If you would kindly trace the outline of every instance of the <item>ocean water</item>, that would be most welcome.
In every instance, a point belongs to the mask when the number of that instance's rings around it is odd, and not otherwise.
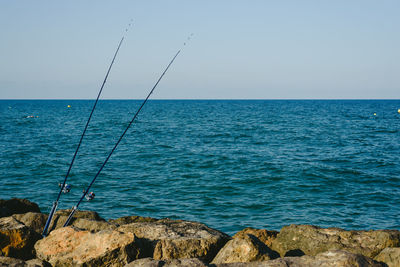
[[[292,224],[313,224],[325,227],[340,227],[346,229],[400,229],[400,100],[366,100],[362,101],[344,100],[327,101],[321,100],[250,100],[158,101],[148,102],[98,178],[91,191],[96,193],[95,200],[81,203],[80,209],[94,210],[107,219],[130,215],[172,218],[199,221],[230,234],[249,226],[259,228],[279,230],[282,226]],[[63,180],[94,101],[84,100],[1,100],[0,108],[0,198],[7,199],[13,197],[27,198],[39,204],[42,212],[48,212],[58,193],[58,183]],[[99,102],[68,180],[73,190],[61,198],[60,208],[69,208],[73,206],[97,171],[141,102],[134,100],[111,100]]]

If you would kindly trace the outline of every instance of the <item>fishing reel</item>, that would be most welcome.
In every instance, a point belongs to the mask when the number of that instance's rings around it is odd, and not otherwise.
[[[85,197],[87,201],[90,201],[94,199],[95,195],[95,193],[93,192],[91,192],[87,194],[86,193]],[[83,193],[87,192],[85,191],[87,190],[83,190]]]
[[[65,184],[63,188],[62,188],[62,192],[65,193],[69,193],[71,190],[71,185],[69,184]],[[62,183],[59,183],[58,185],[61,189],[62,185]]]

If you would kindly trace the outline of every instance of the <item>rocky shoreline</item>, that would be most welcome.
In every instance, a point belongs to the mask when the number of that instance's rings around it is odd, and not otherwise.
[[[322,228],[310,225],[292,225],[283,227],[280,232],[263,229],[247,228],[231,236],[200,223],[180,220],[163,219],[135,216],[129,216],[106,221],[93,211],[78,211],[69,227],[62,227],[67,218],[68,210],[58,210],[52,223],[50,235],[42,239],[41,232],[47,219],[47,214],[41,213],[38,205],[25,199],[11,199],[9,200],[0,200],[0,266],[165,266],[213,266],[217,267],[252,266],[269,266],[273,267],[288,266],[400,266],[400,231],[392,230],[348,231],[337,228]]]

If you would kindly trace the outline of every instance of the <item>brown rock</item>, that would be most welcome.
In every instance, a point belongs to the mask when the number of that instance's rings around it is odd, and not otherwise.
[[[177,220],[163,219],[155,222],[147,222],[133,223],[121,226],[116,230],[120,231],[133,233],[136,236],[144,241],[146,253],[144,255],[151,257],[157,260],[162,260],[184,258],[198,258],[206,262],[211,261],[217,253],[230,238],[229,236],[216,230],[212,229],[201,223]]]
[[[269,247],[272,245],[272,242],[276,237],[279,232],[275,231],[271,231],[263,229],[257,229],[249,227],[242,230],[235,234],[233,237],[234,238],[242,236],[248,234],[255,236],[257,238],[262,242]]]
[[[369,257],[374,257],[382,250],[387,247],[393,247],[400,246],[400,232],[395,230],[357,231],[347,231],[337,228],[321,228],[309,225],[291,225],[282,228],[276,239],[272,241],[271,249],[278,251],[281,256],[300,256],[305,254],[314,256],[319,253],[331,250],[343,250]]]
[[[110,219],[109,221],[110,223],[118,225],[118,226],[132,223],[141,222],[155,222],[159,220],[154,218],[149,217],[133,216],[126,216],[124,217],[123,217],[115,219]]]
[[[16,220],[12,217],[4,217],[0,219],[0,256],[12,257],[26,260],[34,258],[34,252],[33,247],[36,241],[42,237],[32,230]]]
[[[374,259],[377,261],[383,262],[389,266],[387,267],[400,267],[400,247],[395,247],[397,248],[386,248],[379,253]]]
[[[9,200],[6,200],[0,199],[0,217],[6,217],[10,216],[14,214],[18,214],[30,212],[36,212],[40,213],[40,210],[38,205],[26,199],[23,199],[13,198]]]
[[[38,241],[35,245],[35,247],[38,258],[48,261],[51,265],[88,266],[123,266],[129,262],[139,257],[140,252],[136,242],[135,236],[131,233],[123,233],[116,231],[106,230],[95,233],[81,230],[71,227],[65,227],[51,232],[48,237]]]
[[[262,242],[254,236],[249,234],[241,234],[236,236],[233,240],[228,241],[225,246],[221,249],[211,263],[217,264],[224,263],[245,262],[262,261],[278,258],[279,254],[269,248]]]

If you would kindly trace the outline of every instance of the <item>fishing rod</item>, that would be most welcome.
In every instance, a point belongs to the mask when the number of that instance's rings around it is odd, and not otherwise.
[[[60,188],[56,201],[54,201],[43,231],[42,234],[43,237],[46,237],[48,233],[48,229],[50,225],[56,211],[62,193],[67,193],[70,191],[70,187],[67,183],[67,180],[73,165],[78,152],[92,116],[98,102],[100,96],[105,85],[117,55],[126,35],[123,35],[114,54],[114,55],[106,73],[105,77],[101,86],[98,94],[87,121],[74,154],[71,161],[63,182],[59,184]],[[132,24],[132,20],[125,29],[125,33],[127,33],[129,28]]]
[[[106,164],[115,150],[126,133],[132,124],[151,95],[161,80],[177,57],[180,53],[182,49],[179,49],[167,66],[143,102],[129,123],[109,154],[98,171],[94,177],[91,182],[83,193],[81,197],[77,203],[72,209],[64,225],[64,227],[68,226],[74,214],[85,197],[88,195],[87,199],[89,200],[93,199],[94,195],[93,193],[88,194],[88,193],[90,189]],[[188,38],[187,40],[189,41],[193,35],[192,33]],[[184,46],[187,45],[185,41]]]

